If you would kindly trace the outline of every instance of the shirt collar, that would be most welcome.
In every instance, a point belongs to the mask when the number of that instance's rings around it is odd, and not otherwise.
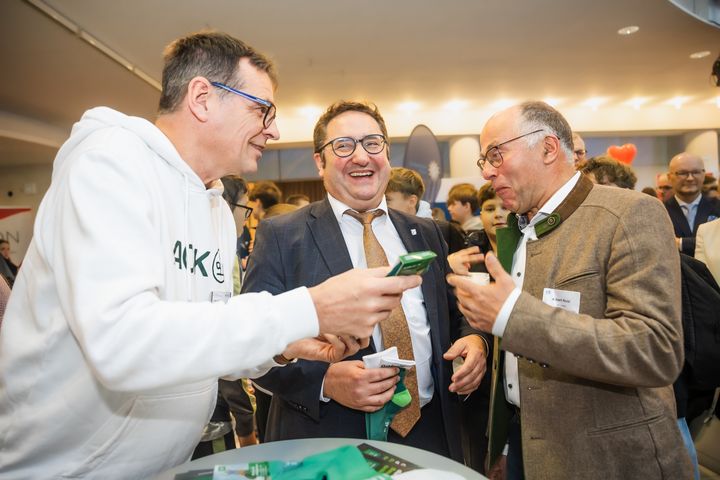
[[[691,202],[685,202],[676,196],[675,197],[676,200],[680,206],[686,206],[691,207],[699,205],[699,204],[701,200],[702,194],[698,194],[696,198]]]
[[[354,210],[350,207],[334,197],[328,193],[328,200],[335,216],[339,224],[343,221],[344,212],[349,209]],[[387,218],[388,214],[388,209],[385,197],[383,196],[379,205],[374,209],[380,209],[384,211],[385,215],[378,218]]]
[[[533,226],[533,227],[543,219],[553,213],[566,198],[576,185],[580,178],[581,172],[577,172],[552,195],[545,204],[543,204],[530,222],[524,225]],[[521,230],[524,229],[522,220],[519,217],[518,224]]]

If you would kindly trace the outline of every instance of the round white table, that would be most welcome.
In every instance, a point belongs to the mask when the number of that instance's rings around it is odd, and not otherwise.
[[[359,439],[343,438],[312,438],[272,442],[230,450],[182,464],[157,476],[157,480],[173,480],[175,474],[207,468],[212,468],[216,465],[225,465],[273,460],[288,461],[298,460],[311,455],[346,445],[358,445],[366,443],[422,467],[453,472],[468,480],[483,479],[488,478],[463,465],[448,458],[423,450],[394,443]]]

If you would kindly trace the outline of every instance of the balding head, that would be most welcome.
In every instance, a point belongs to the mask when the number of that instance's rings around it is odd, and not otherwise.
[[[669,172],[668,177],[672,185],[676,196],[685,202],[691,202],[697,198],[700,194],[704,176],[704,162],[700,156],[687,152],[683,152],[673,157],[669,164]]]
[[[484,177],[492,183],[505,208],[521,214],[536,211],[575,173],[572,158],[572,134],[568,123],[557,110],[542,102],[526,102],[493,115],[483,128],[481,135],[481,161]]]

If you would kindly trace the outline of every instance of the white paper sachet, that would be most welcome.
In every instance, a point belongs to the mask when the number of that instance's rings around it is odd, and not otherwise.
[[[383,351],[363,356],[364,367],[369,368],[396,367],[408,369],[415,366],[415,360],[409,360],[399,359],[398,356],[397,347],[393,346]]]

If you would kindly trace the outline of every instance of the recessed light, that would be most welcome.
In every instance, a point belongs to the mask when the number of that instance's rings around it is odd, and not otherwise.
[[[650,100],[646,97],[634,97],[625,102],[626,105],[630,106],[636,110],[639,110],[643,105],[649,101]]]
[[[557,108],[563,101],[562,99],[553,97],[547,97],[543,99],[544,102],[555,108]]]
[[[308,105],[303,107],[298,108],[298,114],[308,119],[313,120],[317,119],[321,115],[322,111],[320,107],[312,105]]]
[[[403,102],[398,105],[398,109],[406,113],[412,113],[420,109],[420,104],[417,102],[409,101],[405,101],[407,102]]]
[[[690,58],[693,59],[699,59],[704,58],[710,55],[711,53],[712,52],[705,50],[707,51],[700,51],[690,54]]]
[[[665,103],[673,106],[677,109],[681,109],[685,103],[687,103],[691,98],[692,97],[684,96],[677,96],[670,99],[666,102]]]
[[[508,98],[502,98],[492,103],[492,109],[495,110],[504,110],[513,106],[518,103],[517,100]]]
[[[449,101],[444,105],[444,109],[453,112],[457,112],[463,110],[468,107],[468,102],[464,100],[458,99],[453,100]]]
[[[634,25],[630,26],[627,26],[622,28],[617,31],[618,34],[624,36],[631,35],[639,31],[639,27]]]
[[[582,105],[589,107],[594,111],[598,109],[599,106],[607,102],[607,98],[603,97],[594,97],[587,99]]]

